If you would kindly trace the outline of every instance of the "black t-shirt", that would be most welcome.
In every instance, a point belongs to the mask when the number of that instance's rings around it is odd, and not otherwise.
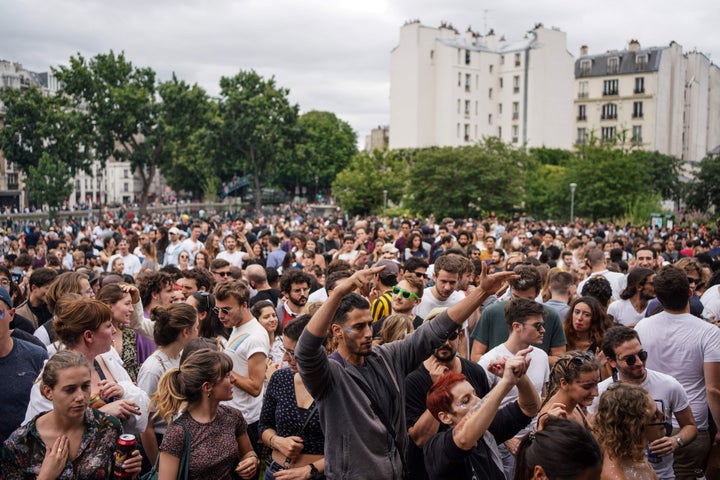
[[[248,305],[250,308],[258,302],[262,300],[267,300],[271,301],[276,308],[279,300],[283,294],[279,290],[270,288],[270,289],[258,291],[255,296],[254,296],[249,300]]]
[[[491,449],[482,437],[471,450],[466,451],[457,446],[453,439],[453,430],[446,430],[436,434],[428,440],[424,447],[425,464],[429,477],[435,480],[468,480],[473,479],[506,480],[503,472],[493,461]],[[523,414],[517,402],[512,402],[499,410],[489,429],[498,445],[512,437],[532,420]]]
[[[422,363],[418,368],[407,376],[405,381],[406,391],[406,420],[408,429],[414,425],[426,410],[426,397],[432,385],[432,381],[428,371]],[[482,398],[491,390],[484,369],[478,364],[460,357],[461,365],[461,373],[466,377],[478,396]],[[408,477],[417,480],[425,480],[429,478],[425,469],[423,450],[410,440],[408,450]],[[441,424],[440,429],[444,429]]]
[[[38,327],[42,326],[45,323],[53,318],[52,314],[49,310],[46,303],[44,303],[37,307],[33,307],[28,301],[28,306],[31,312],[36,316],[38,323]]]

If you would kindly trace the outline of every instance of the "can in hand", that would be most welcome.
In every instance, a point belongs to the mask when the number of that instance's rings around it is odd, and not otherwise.
[[[132,477],[132,474],[125,471],[122,467],[123,462],[128,459],[136,448],[136,440],[134,435],[128,434],[122,434],[118,439],[116,448],[114,455],[113,478],[116,479],[128,479]]]

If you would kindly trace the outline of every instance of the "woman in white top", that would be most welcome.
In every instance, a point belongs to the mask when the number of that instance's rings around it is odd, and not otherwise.
[[[91,399],[90,406],[121,419],[125,433],[140,433],[145,430],[147,423],[147,408],[149,401],[148,395],[135,385],[123,367],[119,356],[112,346],[113,336],[115,332],[112,322],[112,313],[108,306],[98,300],[88,300],[76,294],[67,294],[55,304],[54,330],[64,349],[75,351],[83,354],[92,368],[91,375]],[[41,394],[39,384],[34,384],[24,423],[28,422],[39,413],[52,410],[52,402]]]
[[[196,309],[185,303],[176,303],[166,307],[160,306],[153,308],[150,315],[154,325],[154,341],[158,348],[143,364],[138,375],[138,386],[150,396],[155,393],[160,379],[167,370],[179,366],[181,353],[186,344],[192,339],[198,337],[198,318]],[[141,436],[144,453],[149,462],[149,466],[154,464],[158,451],[158,447],[167,429],[167,424],[161,417],[151,413],[151,419],[146,430]]]

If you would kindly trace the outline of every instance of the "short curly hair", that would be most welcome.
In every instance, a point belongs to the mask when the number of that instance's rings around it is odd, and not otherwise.
[[[644,450],[645,446],[644,431],[648,421],[648,414],[649,394],[645,389],[639,386],[622,382],[616,382],[609,387],[600,398],[593,426],[593,432],[606,453],[612,458],[619,459],[630,459],[634,461],[641,461],[644,457]]]

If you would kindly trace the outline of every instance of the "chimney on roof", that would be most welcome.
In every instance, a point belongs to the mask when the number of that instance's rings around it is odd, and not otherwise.
[[[628,50],[632,52],[636,52],[640,50],[641,46],[640,47],[640,42],[636,39],[631,39],[629,43],[628,44]]]
[[[587,56],[588,54],[588,46],[586,45],[582,45],[580,48],[580,56]]]

